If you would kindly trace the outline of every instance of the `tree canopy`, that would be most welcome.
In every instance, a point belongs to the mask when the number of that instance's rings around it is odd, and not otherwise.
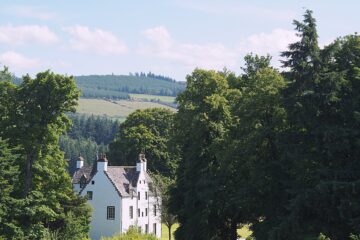
[[[148,169],[151,171],[163,174],[165,176],[174,176],[176,167],[177,167],[178,155],[176,148],[171,139],[173,128],[173,121],[174,113],[168,110],[160,108],[154,108],[152,109],[138,110],[129,115],[126,120],[120,124],[119,131],[116,135],[114,140],[109,146],[109,160],[112,165],[134,165],[138,158],[138,154],[144,152],[149,160],[148,165]]]
[[[5,193],[9,193],[12,198],[18,203],[12,207],[12,214],[7,215],[6,224],[16,226],[16,233],[8,231],[0,232],[10,239],[24,239],[25,235],[29,239],[42,239],[48,231],[57,231],[64,239],[80,239],[88,237],[90,211],[85,200],[74,193],[70,177],[66,169],[67,165],[63,155],[58,146],[59,137],[67,128],[70,121],[65,113],[74,111],[79,94],[73,78],[53,73],[49,71],[38,73],[34,79],[28,76],[24,77],[22,83],[16,86],[11,83],[11,77],[6,69],[1,73],[4,80],[0,82],[0,110],[0,137],[7,142],[0,142],[5,156],[0,157],[1,163],[8,167],[0,170],[2,176],[15,174],[11,181],[4,182]],[[6,156],[7,148],[15,149],[16,154],[11,157]]]

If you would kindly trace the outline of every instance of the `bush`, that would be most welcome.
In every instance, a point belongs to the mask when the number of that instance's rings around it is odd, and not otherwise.
[[[102,237],[101,240],[157,240],[157,239],[154,235],[146,234],[142,234],[137,230],[136,226],[133,226],[129,228],[129,229],[125,234],[121,234],[115,235],[111,237]]]

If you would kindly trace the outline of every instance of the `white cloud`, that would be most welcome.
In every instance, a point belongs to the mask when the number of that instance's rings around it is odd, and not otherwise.
[[[20,45],[29,43],[33,43],[35,42],[48,44],[55,43],[58,41],[57,35],[48,28],[47,26],[31,25],[14,26],[10,24],[6,25],[0,26],[0,42],[9,44],[14,45]]]
[[[289,44],[298,41],[300,37],[296,36],[296,31],[292,31],[283,29],[275,29],[269,33],[265,33],[255,34],[248,37],[244,40],[240,42],[240,45],[238,49],[240,53],[247,53],[251,52],[259,54],[277,54],[282,51],[286,50]]]
[[[51,12],[46,9],[41,7],[25,6],[13,6],[8,9],[8,13],[9,12],[18,17],[31,18],[42,20],[50,20],[56,18],[57,16],[55,13]]]
[[[113,55],[122,54],[127,52],[127,46],[118,38],[110,32],[99,29],[90,30],[88,27],[84,26],[77,25],[75,26],[64,28],[64,30],[71,35],[70,44],[72,49],[79,50],[77,51],[92,52],[102,55]]]
[[[151,56],[155,56],[160,58],[178,63],[190,68],[201,67],[199,68],[216,69],[221,69],[225,66],[230,67],[236,65],[236,60],[237,56],[236,52],[226,47],[220,43],[207,43],[203,44],[183,43],[178,42],[173,39],[165,27],[160,26],[153,28],[147,29],[142,33],[148,41],[146,44],[142,44],[138,49],[138,53]]]
[[[1,54],[0,55],[0,64],[3,65],[9,66],[11,70],[15,70],[16,71],[25,69],[29,69],[40,66],[40,62],[38,59],[28,58],[18,53],[10,51],[8,51]]]
[[[165,48],[170,48],[172,44],[172,40],[170,35],[165,27],[161,26],[158,26],[158,27],[146,29],[143,33],[143,35],[151,41],[156,44],[160,47]]]

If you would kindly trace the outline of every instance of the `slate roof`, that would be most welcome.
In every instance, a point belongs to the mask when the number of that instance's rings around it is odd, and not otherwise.
[[[134,190],[137,186],[139,175],[140,172],[136,171],[136,166],[108,166],[106,171],[104,172],[119,194],[120,196],[125,197],[132,196]],[[80,183],[81,176],[85,176],[86,180],[86,184],[89,183],[92,178],[97,172],[96,167],[96,163],[92,166],[85,166],[79,169],[74,173],[73,178],[73,184]],[[148,184],[153,182],[151,178],[148,173],[145,173],[145,177]]]
[[[82,176],[84,176],[86,180],[86,182],[87,184],[96,172],[96,164],[92,165],[94,166],[84,166],[81,168],[76,170],[74,174],[73,175],[72,182],[73,184],[77,184],[80,183],[80,180]]]

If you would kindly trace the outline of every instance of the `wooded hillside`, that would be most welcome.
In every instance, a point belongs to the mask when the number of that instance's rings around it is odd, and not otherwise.
[[[175,96],[185,88],[185,83],[172,81],[166,79],[162,79],[148,75],[142,74],[144,75],[99,75],[79,76],[75,77],[78,88],[82,91],[82,97],[89,98],[100,98],[123,99],[129,98],[128,93],[135,93],[168,96]]]

